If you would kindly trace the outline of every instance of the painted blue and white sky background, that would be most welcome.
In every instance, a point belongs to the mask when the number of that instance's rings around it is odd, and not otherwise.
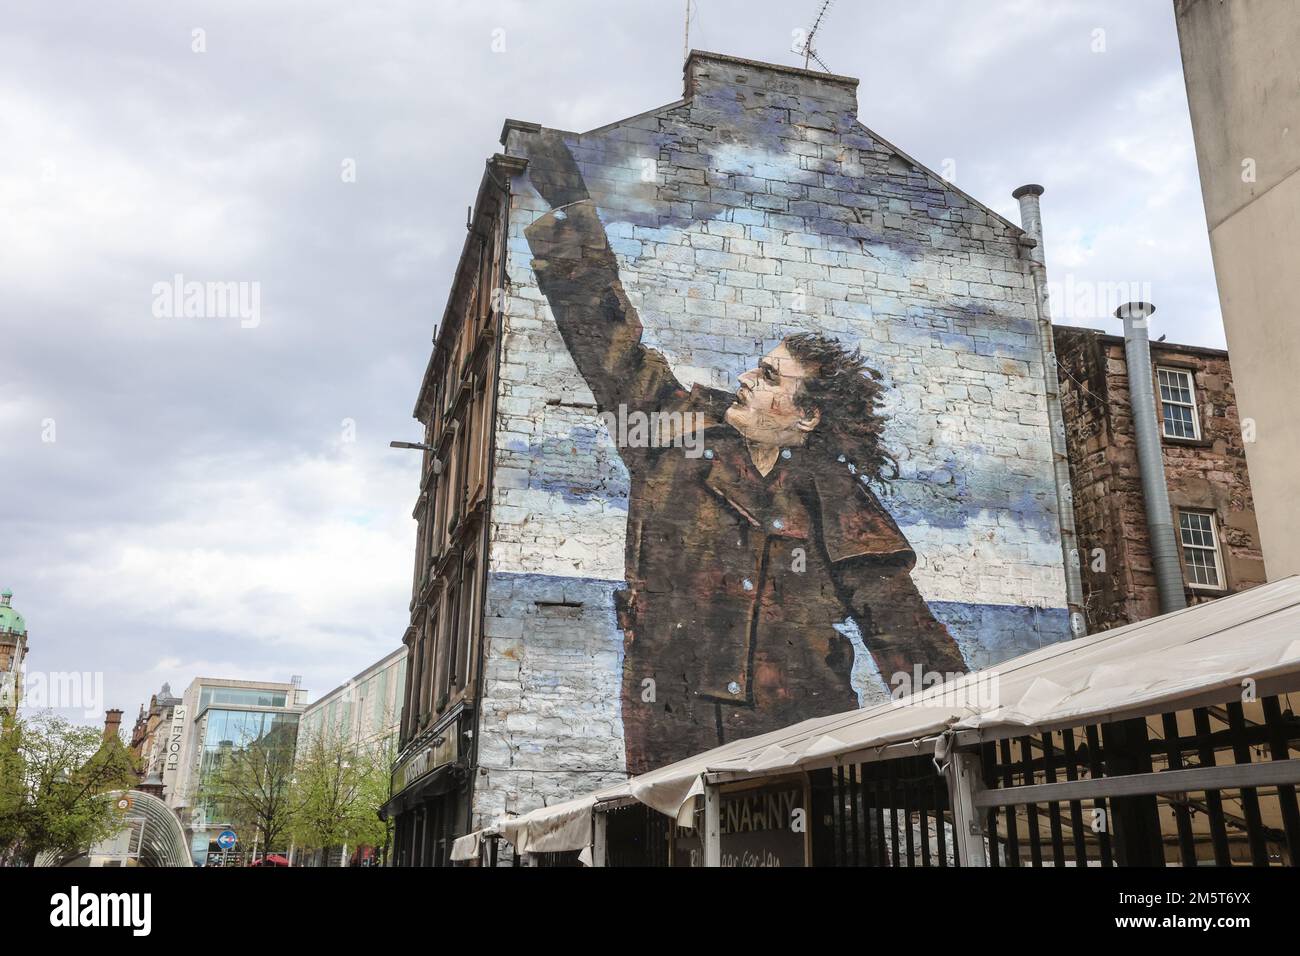
[[[14,2],[0,38],[0,408],[0,580],[30,625],[29,671],[103,671],[106,705],[133,713],[164,680],[180,691],[195,675],[284,680],[297,673],[316,697],[397,646],[408,618],[418,453],[389,450],[389,439],[419,439],[410,413],[464,234],[465,213],[506,116],[584,131],[680,97],[684,2],[441,2]],[[1224,345],[1171,7],[1167,0],[908,0],[835,3],[816,47],[833,71],[858,77],[863,123],[1015,222],[1012,188],[1042,182],[1048,265],[1053,283],[1146,283],[1158,309],[1153,334],[1211,347]],[[818,3],[695,0],[691,46],[798,66],[791,32],[808,26]],[[242,329],[238,319],[154,318],[153,285],[180,273],[188,279],[260,283],[261,323]],[[1064,321],[1115,329],[1117,324],[1076,301]],[[207,52],[193,53],[193,30],[203,29]],[[340,175],[346,161],[355,162],[355,183]]]

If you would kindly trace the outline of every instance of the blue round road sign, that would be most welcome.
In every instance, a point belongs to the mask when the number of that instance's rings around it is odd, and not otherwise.
[[[237,841],[236,833],[232,830],[225,830],[218,835],[217,842],[219,847],[223,850],[228,850],[233,849]]]

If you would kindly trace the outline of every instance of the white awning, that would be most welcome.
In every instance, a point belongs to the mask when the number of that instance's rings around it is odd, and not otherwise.
[[[1213,693],[1225,694],[1249,681],[1283,680],[1290,686],[1300,686],[1300,576],[1294,576],[1205,604],[1086,637],[1053,644],[1001,664],[885,704],[802,722],[761,736],[739,740],[582,797],[498,823],[502,833],[521,852],[580,850],[591,841],[591,815],[597,803],[630,797],[689,826],[695,798],[703,793],[705,774],[767,775],[833,765],[837,758],[894,745],[930,743],[948,731],[992,739],[1181,709],[1177,703]]]
[[[477,830],[458,838],[454,841],[449,859],[455,862],[478,859],[483,834],[483,830]]]
[[[472,832],[456,839],[453,844],[450,859],[456,862],[478,859],[484,840],[498,835],[498,831],[495,825],[491,825]]]
[[[521,853],[561,852],[583,849],[591,843],[591,815],[600,791],[574,800],[539,808],[517,817],[499,820],[497,825],[502,837],[508,841]]]

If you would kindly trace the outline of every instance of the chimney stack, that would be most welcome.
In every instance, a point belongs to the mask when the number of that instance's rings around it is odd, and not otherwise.
[[[123,711],[119,709],[110,709],[105,712],[104,730],[103,733],[104,740],[108,740],[114,737],[120,739],[120,728]]]
[[[1012,197],[1020,203],[1021,224],[1024,231],[1036,240],[1037,245],[1030,253],[1030,258],[1042,265],[1046,263],[1043,248],[1043,234],[1040,202],[1039,198],[1045,190],[1043,186],[1038,184],[1025,184],[1013,191]]]

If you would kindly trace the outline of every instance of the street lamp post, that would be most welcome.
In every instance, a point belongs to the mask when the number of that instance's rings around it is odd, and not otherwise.
[[[389,443],[391,448],[418,450],[432,452],[436,449],[425,443],[406,442],[393,440]],[[434,475],[441,475],[443,468],[443,464],[441,460],[435,456],[432,461],[431,466]]]

